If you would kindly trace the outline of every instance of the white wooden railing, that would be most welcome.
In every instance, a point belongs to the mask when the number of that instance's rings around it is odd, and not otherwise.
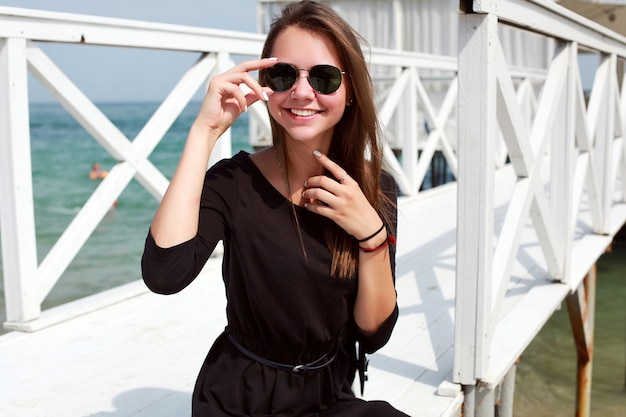
[[[263,35],[114,19],[0,7],[0,179],[2,244],[7,328],[27,330],[38,327],[31,324],[41,316],[41,304],[112,205],[132,179],[136,178],[157,200],[161,198],[169,182],[150,161],[149,156],[181,112],[212,75],[223,71],[234,64],[234,59],[257,57],[262,49]],[[442,150],[452,171],[456,173],[455,107],[457,92],[456,59],[416,53],[367,48],[365,52],[372,65],[381,123],[384,129],[386,166],[393,172],[404,195],[415,195],[423,184],[427,169],[436,150]],[[88,200],[43,260],[38,260],[34,217],[30,146],[27,79],[29,71],[59,102],[118,162]],[[198,59],[188,70],[135,138],[127,138],[43,51],[40,42],[66,43],[80,45],[96,45],[198,53]],[[266,145],[270,132],[267,112],[261,104],[250,107],[250,140],[253,145]],[[211,162],[231,155],[230,132],[219,141]],[[443,73],[434,83],[421,75],[422,71]],[[430,128],[427,133],[423,127],[426,122]],[[403,155],[400,163],[395,154]]]
[[[24,324],[41,317],[41,304],[103,217],[131,180],[135,178],[158,200],[164,193],[169,182],[150,161],[148,157],[184,108],[211,75],[223,71],[233,65],[232,55],[258,56],[264,37],[257,34],[239,33],[177,26],[17,9],[0,8],[0,179],[2,244],[7,327],[22,329]],[[37,258],[31,171],[27,73],[32,73],[66,109],[118,162],[94,192],[40,264]],[[112,46],[193,52],[198,54],[198,60],[188,70],[135,138],[127,138],[54,63],[38,46],[36,41]],[[216,157],[231,155],[229,132],[219,144]]]
[[[585,244],[598,236],[613,236],[624,221],[622,210],[618,219],[611,215],[626,201],[626,153],[624,142],[626,123],[626,86],[621,82],[626,54],[626,39],[578,16],[548,0],[465,1],[467,9],[461,16],[459,34],[458,168],[457,281],[454,381],[473,386],[481,381],[492,386],[500,381],[532,339],[535,329],[525,329],[521,323],[514,323],[508,331],[529,339],[507,347],[503,339],[496,337],[496,329],[501,323],[506,292],[511,286],[512,268],[520,248],[520,236],[530,228],[536,233],[545,262],[547,277],[561,282],[572,292],[585,292],[580,283],[596,258],[586,259]],[[554,55],[531,118],[523,110],[498,35],[498,25],[510,25],[554,39]],[[499,168],[497,146],[500,132],[506,146],[506,153],[515,178],[504,218],[499,227],[494,227],[494,179]],[[587,105],[580,77],[578,55],[581,51],[597,53],[600,61]],[[546,273],[530,273],[525,278],[546,277]],[[496,355],[500,365],[494,365]],[[579,266],[587,261],[586,269]]]

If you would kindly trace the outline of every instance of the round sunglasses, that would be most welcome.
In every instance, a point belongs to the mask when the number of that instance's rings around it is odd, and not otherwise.
[[[307,79],[313,89],[322,94],[331,94],[338,90],[342,81],[342,76],[347,74],[335,66],[322,64],[313,66],[311,69],[297,69],[294,65],[286,63],[278,63],[275,65],[265,69],[265,79],[268,86],[276,92],[283,92],[291,89],[299,78],[299,71],[308,71]]]

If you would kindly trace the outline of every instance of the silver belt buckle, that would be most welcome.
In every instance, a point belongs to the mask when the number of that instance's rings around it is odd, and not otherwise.
[[[293,373],[300,373],[304,371],[305,370],[305,366],[303,365],[297,365],[293,367],[292,370]]]

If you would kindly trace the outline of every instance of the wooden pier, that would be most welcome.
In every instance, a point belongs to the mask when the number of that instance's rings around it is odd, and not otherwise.
[[[478,416],[509,415],[516,361],[554,311],[566,300],[573,325],[582,381],[593,357],[594,264],[626,222],[626,89],[623,82],[626,39],[585,20],[547,0],[461,2],[458,59],[397,51],[372,49],[371,65],[395,71],[396,77],[383,83],[380,111],[386,137],[404,139],[386,147],[386,162],[404,194],[399,205],[397,284],[400,318],[389,344],[372,356],[364,398],[387,400],[411,416]],[[228,54],[255,55],[260,49],[262,36],[90,17],[0,8],[0,179],[3,262],[8,328],[16,330],[0,337],[0,416],[189,416],[191,393],[197,371],[212,342],[225,326],[225,304],[219,257],[210,259],[200,278],[180,294],[168,297],[150,294],[140,281],[42,312],[41,303],[104,214],[99,207],[109,207],[133,176],[159,199],[168,183],[147,158],[195,91],[211,76],[232,64]],[[26,71],[30,71],[119,162],[41,263],[36,261],[28,135]],[[200,57],[134,140],[124,137],[36,45],[40,41],[199,51]],[[551,61],[545,70],[526,70],[508,65],[497,31],[501,24],[542,35],[552,47]],[[458,181],[431,190],[418,192],[434,149],[441,149]],[[583,50],[599,54],[599,64],[588,102],[582,90],[576,55]],[[443,100],[430,100],[421,71],[449,72]],[[251,138],[268,134],[264,109],[252,106]],[[578,416],[588,415],[589,384],[580,383]],[[396,123],[400,121],[429,119],[432,128],[423,138],[414,123]],[[456,104],[456,139],[446,134]],[[228,135],[218,156],[231,153]]]
[[[147,292],[141,281],[48,311],[42,326],[82,310],[81,304],[107,306],[31,333],[14,332],[0,336],[0,415],[34,417],[56,415],[79,416],[123,416],[168,417],[189,415],[191,393],[197,372],[214,339],[225,327],[225,305],[220,258],[211,258],[201,276],[188,288],[174,296],[161,296]],[[400,318],[389,344],[371,357],[369,378],[364,398],[385,399],[412,416],[458,416],[463,399],[460,385],[453,383],[453,372],[455,321],[456,184],[450,184],[401,201],[400,209],[397,284]],[[504,301],[505,315],[496,328],[491,356],[494,360],[489,370],[492,383],[498,384],[497,376],[508,369],[508,363],[516,359],[545,322],[571,292],[570,286],[554,281],[546,272],[538,242],[529,235],[523,239],[524,253],[518,260],[515,282],[511,284]],[[574,241],[577,278],[581,280],[611,241],[610,235]],[[496,195],[504,197],[515,178],[510,171],[498,178]],[[626,203],[614,208],[615,229],[626,221]],[[498,211],[497,223],[503,222],[502,209]]]

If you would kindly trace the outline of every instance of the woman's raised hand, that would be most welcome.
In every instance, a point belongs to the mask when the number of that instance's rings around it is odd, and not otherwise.
[[[275,59],[260,59],[241,63],[212,79],[199,112],[190,130],[181,158],[167,190],[160,204],[151,226],[151,233],[158,245],[162,247],[171,247],[193,238],[198,232],[198,210],[207,164],[214,145],[221,135],[234,123],[237,118],[248,106],[260,99],[265,100],[272,89],[262,87],[248,72],[266,68],[275,64]],[[242,86],[249,92],[244,93]]]
[[[259,100],[268,100],[268,96],[273,91],[267,87],[262,87],[248,72],[271,67],[276,63],[275,57],[256,60],[246,61],[236,65],[227,71],[212,78],[200,110],[194,123],[209,129],[215,129],[222,133],[232,125],[241,113],[246,111],[248,106]],[[250,90],[247,94],[240,88],[243,83]]]

